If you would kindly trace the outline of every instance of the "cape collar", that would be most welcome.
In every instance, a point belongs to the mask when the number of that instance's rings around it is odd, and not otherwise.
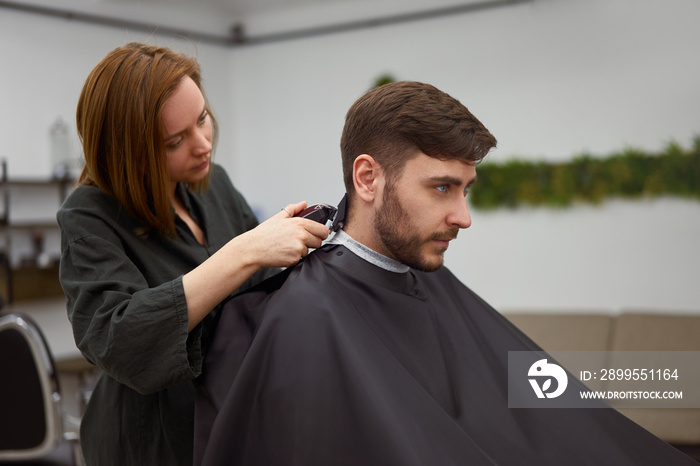
[[[410,267],[396,260],[383,255],[371,249],[355,240],[342,229],[335,233],[334,237],[328,242],[331,244],[341,244],[359,257],[376,266],[393,273],[407,273]]]
[[[313,253],[331,268],[340,268],[344,272],[364,282],[369,282],[371,286],[379,286],[424,300],[427,296],[412,270],[408,269],[405,273],[391,272],[372,263],[357,255],[344,245],[340,244],[327,244]]]

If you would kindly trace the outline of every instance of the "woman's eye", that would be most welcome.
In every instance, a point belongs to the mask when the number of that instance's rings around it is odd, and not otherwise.
[[[174,149],[178,147],[182,144],[183,139],[181,138],[167,145],[169,146],[166,146],[170,149]]]
[[[208,112],[204,112],[200,118],[199,121],[200,124],[204,124],[206,121],[207,115],[208,117]]]

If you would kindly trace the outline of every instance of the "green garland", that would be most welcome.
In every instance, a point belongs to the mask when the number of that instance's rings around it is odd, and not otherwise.
[[[665,150],[658,154],[649,154],[639,150],[630,149],[603,159],[585,154],[565,163],[534,162],[514,160],[503,163],[485,162],[477,167],[478,181],[470,191],[470,203],[474,208],[491,209],[506,207],[533,206],[566,207],[575,202],[581,202],[597,204],[608,198],[637,198],[669,195],[700,200],[700,135],[694,139],[692,147],[686,150],[676,143],[669,144]]]
[[[381,75],[375,79],[373,86],[373,88],[379,87],[385,84],[395,82],[395,80],[394,76],[388,73],[384,73],[386,74]]]

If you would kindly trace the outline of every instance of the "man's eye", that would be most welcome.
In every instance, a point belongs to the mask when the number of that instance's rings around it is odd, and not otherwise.
[[[437,190],[444,193],[445,192],[447,192],[448,188],[448,186],[446,185],[442,185],[437,187]]]

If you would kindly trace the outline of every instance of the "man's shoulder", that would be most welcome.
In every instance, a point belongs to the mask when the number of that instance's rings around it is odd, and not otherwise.
[[[376,288],[382,288],[381,284],[373,282],[371,275],[366,276],[362,275],[371,271],[377,266],[364,264],[362,259],[354,260],[367,267],[356,270],[347,270],[347,262],[341,267],[336,261],[348,251],[341,245],[328,244],[321,249],[313,252],[293,268],[287,270],[279,277],[271,279],[266,288],[275,295],[271,301],[276,305],[284,307],[299,305],[293,312],[317,312],[345,305],[351,300],[349,294],[366,292],[376,284]],[[445,266],[434,272],[424,272],[411,269],[411,273],[416,279],[418,287],[428,287],[437,293],[475,294]],[[362,276],[363,282],[357,280],[358,275]]]
[[[471,294],[473,293],[470,288],[454,275],[448,267],[442,266],[441,268],[433,272],[414,271],[418,280],[434,288],[443,288],[447,292],[465,292]]]
[[[231,306],[256,310],[263,309],[260,325],[269,328],[281,329],[305,327],[327,326],[327,322],[337,320],[337,314],[349,305],[347,296],[324,260],[315,253],[312,253],[300,263],[275,275],[252,287],[232,299]]]
[[[287,277],[274,293],[270,300],[269,306],[273,308],[282,308],[298,317],[325,313],[339,301],[343,301],[343,296],[339,294],[338,283],[325,260],[317,252],[313,252],[289,271]]]

